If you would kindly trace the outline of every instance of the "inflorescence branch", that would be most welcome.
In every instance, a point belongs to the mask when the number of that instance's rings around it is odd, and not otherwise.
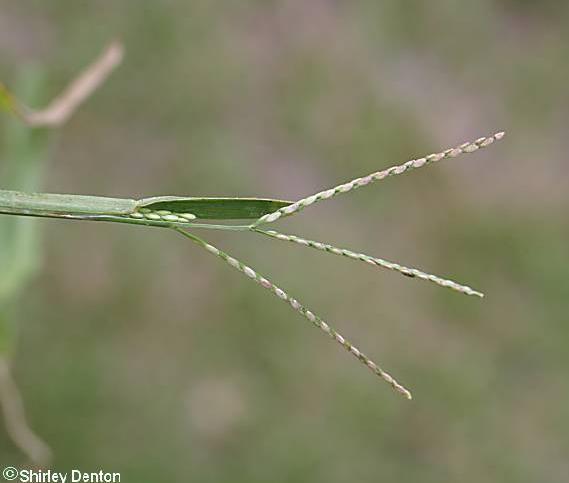
[[[328,335],[373,372],[393,387],[393,389],[403,395],[408,399],[412,399],[411,392],[397,382],[391,375],[386,372],[357,348],[331,327],[323,320],[301,304],[300,302],[251,268],[235,258],[227,254],[198,237],[178,227],[172,227],[172,229],[190,239],[210,252],[223,260],[231,266],[241,272],[288,304],[314,325]]]
[[[277,239],[290,242],[334,254],[365,262],[373,266],[377,266],[395,271],[409,277],[422,279],[467,295],[473,295],[482,298],[484,295],[468,286],[424,272],[415,268],[405,266],[379,258],[374,257],[364,254],[354,252],[350,250],[336,247],[332,245],[316,241],[306,239],[293,235],[284,234],[273,230],[265,230],[254,228],[252,230],[258,233]]]
[[[410,170],[419,168],[446,158],[453,158],[465,153],[471,153],[481,148],[487,147],[495,141],[502,139],[505,133],[499,132],[489,137],[482,137],[474,141],[464,143],[454,148],[450,148],[444,151],[438,153],[434,153],[421,158],[408,161],[403,164],[391,167],[351,181],[323,191],[297,201],[295,203],[263,216],[256,221],[252,226],[256,227],[260,225],[276,221],[283,217],[290,216],[299,212],[305,208],[323,200],[329,199],[339,194],[348,192],[367,185],[373,182],[378,181],[390,176],[402,174]]]

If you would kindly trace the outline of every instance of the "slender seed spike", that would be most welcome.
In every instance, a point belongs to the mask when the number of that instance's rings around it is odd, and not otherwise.
[[[397,272],[409,277],[414,277],[432,282],[440,286],[448,288],[467,295],[477,296],[481,298],[484,297],[483,293],[477,291],[468,286],[462,285],[456,282],[433,275],[414,268],[405,266],[379,258],[372,257],[368,255],[354,252],[350,250],[335,247],[329,244],[306,239],[293,235],[289,235],[271,230],[264,230],[253,227],[253,231],[280,240],[292,242],[300,245],[335,254],[345,256],[349,258],[361,261]]]
[[[441,152],[432,154],[419,159],[407,161],[406,163],[373,173],[365,177],[355,179],[347,183],[342,184],[328,190],[325,190],[298,201],[293,204],[263,216],[251,225],[256,227],[262,224],[274,222],[283,217],[292,215],[301,211],[305,208],[322,200],[328,199],[341,193],[345,193],[393,175],[398,175],[410,170],[419,168],[446,158],[453,158],[461,154],[474,152],[480,148],[487,147],[495,141],[503,139],[505,132],[498,132],[491,136],[487,137],[481,137],[474,141],[464,143],[455,148],[451,148]]]
[[[393,387],[393,389],[409,399],[413,399],[411,393],[391,376],[353,345],[321,319],[284,291],[246,265],[196,236],[178,227],[170,227],[174,230],[193,241],[241,272],[274,294],[281,299],[289,303],[289,305],[318,328],[327,334],[378,376]]]

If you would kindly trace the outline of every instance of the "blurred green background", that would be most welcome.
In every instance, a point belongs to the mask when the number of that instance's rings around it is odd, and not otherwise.
[[[20,335],[13,368],[33,427],[54,449],[56,469],[121,471],[124,482],[344,482],[348,481],[455,482],[565,482],[569,480],[569,251],[567,133],[569,122],[569,4],[556,0],[410,1],[151,1],[0,0],[0,79],[16,89],[16,72],[31,62],[45,68],[44,102],[54,96],[116,36],[126,45],[125,62],[60,133],[43,182],[44,191],[130,197],[169,194],[283,197],[292,200],[384,167],[504,129],[507,138],[487,150],[390,180],[322,204],[278,225],[285,231],[324,240],[465,281],[488,295],[482,301],[347,260],[249,234],[203,233],[209,239],[271,278],[330,322],[415,392],[412,403],[400,398],[294,312],[223,263],[168,231],[104,224],[37,221],[45,236],[43,269],[19,300],[17,315]],[[25,460],[6,434],[0,423],[0,466],[24,464]]]

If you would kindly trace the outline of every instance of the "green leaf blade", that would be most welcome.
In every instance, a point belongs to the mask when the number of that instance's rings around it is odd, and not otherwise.
[[[143,199],[137,202],[137,209],[145,208],[153,211],[164,210],[170,211],[173,213],[192,213],[199,219],[222,220],[257,219],[266,214],[271,213],[279,209],[291,205],[291,201],[276,200],[272,199],[252,198],[207,197],[201,198],[189,197],[163,196]]]

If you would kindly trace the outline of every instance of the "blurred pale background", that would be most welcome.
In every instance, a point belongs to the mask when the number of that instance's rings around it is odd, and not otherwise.
[[[20,340],[13,368],[33,427],[54,449],[56,469],[121,471],[125,482],[340,482],[351,481],[454,482],[564,482],[569,480],[569,252],[567,130],[569,122],[569,4],[558,0],[411,1],[147,1],[0,0],[0,74],[9,83],[23,64],[40,63],[47,73],[46,101],[96,56],[112,37],[124,39],[125,62],[61,132],[44,183],[45,191],[121,196],[173,194],[283,197],[292,200],[383,167],[504,129],[507,138],[489,149],[381,183],[317,206],[280,225],[283,230],[346,246],[465,281],[488,295],[481,301],[351,261],[247,234],[202,233],[256,268],[335,325],[415,392],[412,403],[400,398],[284,304],[194,245],[165,231],[104,224],[40,221],[45,234],[44,268],[19,304]],[[25,462],[0,425],[0,466]]]

